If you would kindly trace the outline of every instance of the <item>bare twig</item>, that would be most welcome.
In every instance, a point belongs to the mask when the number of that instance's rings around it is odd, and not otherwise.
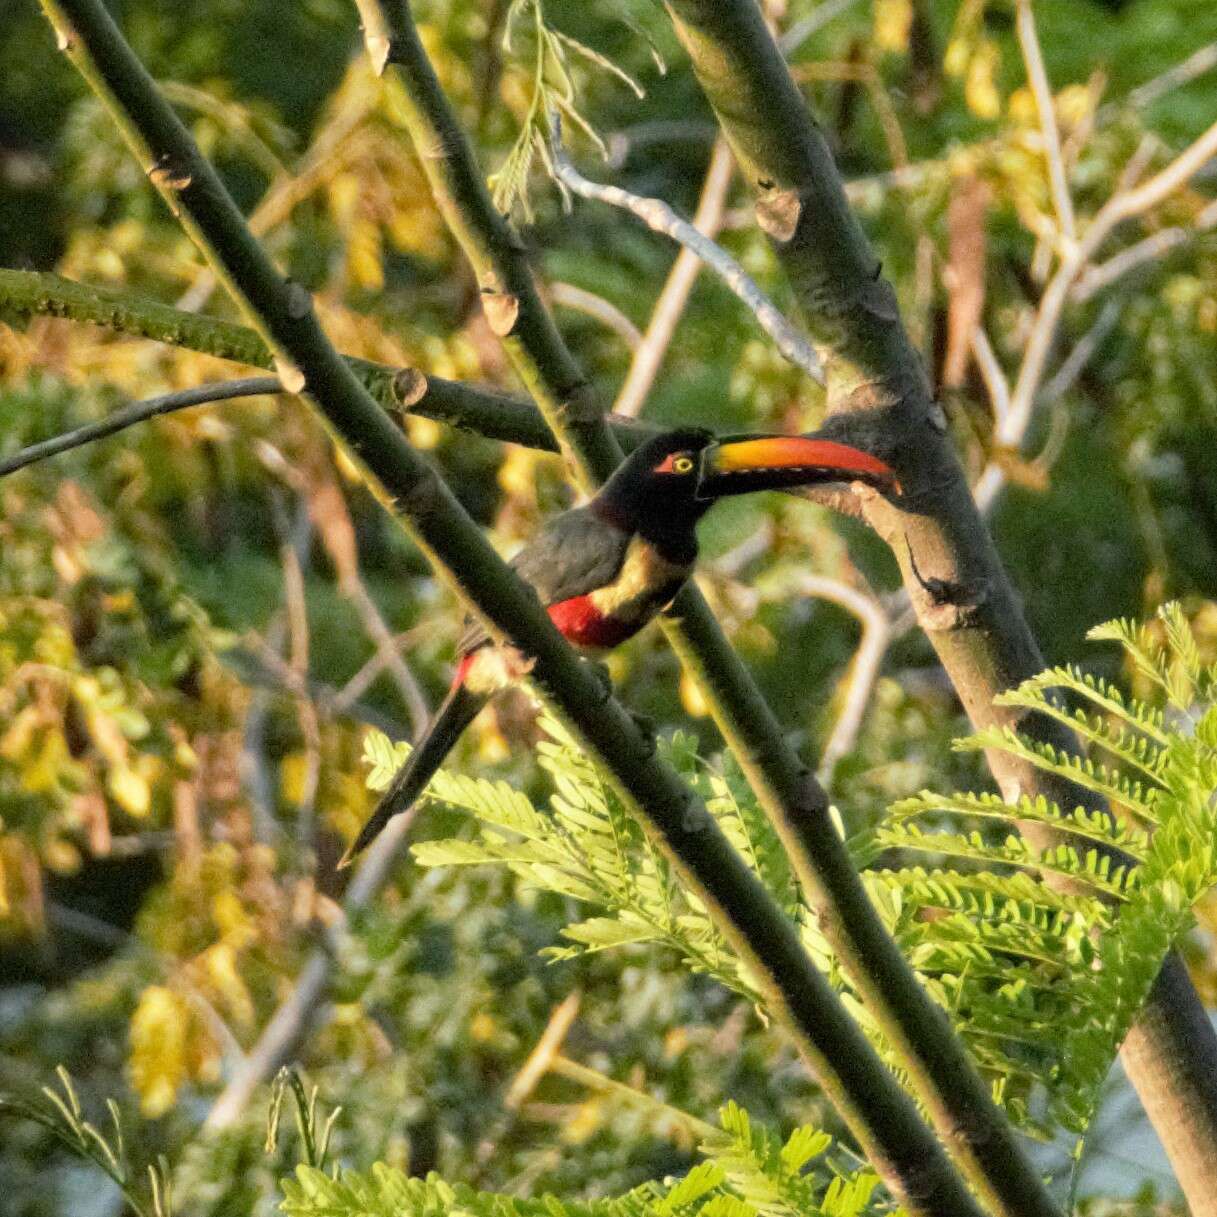
[[[733,258],[660,200],[635,195],[617,186],[594,183],[577,172],[566,154],[555,123],[551,154],[555,175],[561,184],[577,195],[624,209],[637,217],[653,230],[668,236],[696,254],[698,258],[718,274],[732,291],[751,311],[785,357],[822,384],[823,374],[818,358],[808,340],[795,329]]]
[[[323,128],[294,171],[281,173],[276,176],[249,217],[248,224],[253,233],[262,236],[287,220],[297,206],[315,190],[332,157],[366,116],[374,98],[368,94],[355,99],[355,104],[345,107]],[[209,267],[203,267],[191,286],[177,301],[177,308],[195,313],[206,305],[216,286],[216,277]]]
[[[326,1009],[325,995],[333,969],[337,930],[322,930],[324,945],[314,950],[304,965],[289,996],[278,1007],[254,1046],[213,1104],[203,1125],[208,1131],[220,1131],[236,1123],[258,1087],[266,1082],[284,1065],[292,1061],[311,1030]],[[422,805],[417,804],[402,815],[394,817],[360,860],[343,902],[344,919],[368,904],[384,883]]]
[[[561,281],[550,284],[550,294],[554,304],[591,316],[621,337],[631,352],[637,352],[642,339],[640,331],[628,317],[604,297],[571,284]]]
[[[999,362],[983,326],[977,325],[971,333],[971,349],[978,369],[989,393],[996,425],[1001,428],[1010,414],[1010,383]]]
[[[279,393],[283,390],[277,377],[258,377],[219,382],[200,386],[129,404],[115,411],[103,419],[25,448],[12,456],[0,461],[0,477],[45,459],[109,436],[140,422],[184,408],[244,397]]]
[[[309,668],[309,649],[310,639],[305,591],[303,558],[307,556],[307,547],[303,547],[303,555],[294,542],[297,535],[277,492],[272,497],[273,514],[280,537],[280,558],[283,574],[290,668],[303,690],[296,700],[297,715],[305,750],[305,775],[298,801],[297,832],[299,842],[305,849],[312,847],[316,798],[320,783],[321,751],[320,721],[316,705],[306,692]],[[297,524],[301,515],[308,516],[307,500],[302,499],[297,514]]]
[[[1053,200],[1061,235],[1066,245],[1072,245],[1076,235],[1075,216],[1063,158],[1052,90],[1048,79],[1036,30],[1031,0],[1017,0],[1017,33],[1027,71],[1028,80],[1035,98],[1048,167]]]
[[[613,413],[637,418],[651,389],[701,268],[701,258],[692,250],[683,246],[671,269],[651,314],[645,336],[635,350],[630,368],[614,403]],[[721,226],[727,192],[735,168],[728,143],[720,136],[714,146],[692,227],[712,241]]]
[[[847,692],[839,714],[822,752],[818,778],[830,790],[833,772],[839,760],[853,750],[856,744],[883,660],[893,636],[893,625],[886,609],[875,597],[840,580],[805,572],[792,590],[836,604],[853,615],[861,624],[862,636],[852,662]]]
[[[789,28],[778,40],[778,47],[786,58],[794,56],[802,47],[805,42],[821,29],[853,7],[857,0],[823,0],[812,12]]]
[[[1153,178],[1139,186],[1118,192],[1101,208],[1079,239],[1066,251],[1059,266],[1046,287],[1025,348],[1022,363],[1010,397],[1010,409],[995,430],[994,441],[999,447],[1016,451],[1025,437],[1064,307],[1080,277],[1106,239],[1121,223],[1139,216],[1161,202],[1190,179],[1217,154],[1217,124],[1213,125]],[[991,506],[1005,479],[997,470],[989,474],[985,501]]]
[[[1217,67],[1217,41],[1203,47],[1181,62],[1130,92],[1126,103],[1136,108],[1146,108],[1168,93],[1187,84]]]
[[[551,1068],[577,1016],[581,999],[580,990],[574,990],[552,1010],[546,1026],[529,1055],[508,1086],[502,1102],[505,1113],[492,1132],[485,1137],[478,1146],[476,1160],[479,1171],[487,1165],[514,1125],[519,1111]]]
[[[1046,382],[1039,396],[1041,403],[1050,406],[1070,390],[1098,348],[1110,333],[1118,320],[1123,308],[1124,301],[1118,297],[1105,303],[1094,323],[1075,345],[1056,373]]]
[[[427,700],[417,680],[404,659],[391,630],[361,578],[355,578],[344,588],[354,605],[384,667],[391,674],[410,719],[413,736],[417,739],[425,728],[430,713]],[[345,702],[346,689],[341,696]]]
[[[657,1099],[652,1095],[609,1077],[602,1073],[563,1056],[557,1056],[552,1063],[552,1072],[582,1085],[595,1092],[614,1096],[634,1106],[651,1111],[660,1111],[697,1144],[719,1143],[723,1138],[722,1130],[682,1110]]]
[[[1112,285],[1118,279],[1149,262],[1160,260],[1173,250],[1189,243],[1203,233],[1217,226],[1217,201],[1205,207],[1190,227],[1176,226],[1159,230],[1101,263],[1087,266],[1080,275],[1071,292],[1072,300],[1079,303],[1085,302]]]

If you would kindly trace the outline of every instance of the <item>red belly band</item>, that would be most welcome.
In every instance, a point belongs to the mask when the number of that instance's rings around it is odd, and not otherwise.
[[[557,628],[569,642],[578,647],[604,649],[615,647],[629,638],[638,631],[643,622],[624,620],[605,615],[593,604],[589,596],[580,596],[548,606],[547,612]]]

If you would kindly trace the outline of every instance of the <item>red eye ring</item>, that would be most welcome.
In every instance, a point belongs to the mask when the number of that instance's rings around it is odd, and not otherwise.
[[[671,454],[664,459],[653,471],[658,474],[668,474],[681,475],[691,473],[696,463],[688,453],[681,452]]]

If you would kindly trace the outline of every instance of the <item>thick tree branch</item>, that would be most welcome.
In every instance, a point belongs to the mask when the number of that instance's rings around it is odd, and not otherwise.
[[[855,440],[864,440],[898,469],[906,493],[898,505],[872,501],[867,514],[897,554],[911,602],[973,722],[979,727],[1012,723],[1011,710],[993,705],[995,695],[1043,669],[1043,660],[1004,569],[972,501],[958,459],[945,438],[945,420],[900,320],[895,299],[849,206],[829,150],[783,64],[754,0],[666,0],[677,30],[747,178],[759,192],[758,219],[772,237],[806,313],[806,321],[827,370],[830,423]],[[1125,1064],[1155,1123],[1195,1212],[1211,1212],[1217,1186],[1217,1040],[1177,956],[1171,956],[1125,1051]],[[990,1174],[986,1195],[1005,1214],[1055,1211],[1000,1123],[992,1141],[972,1146],[978,1168]],[[993,754],[988,761],[1006,796],[1041,793],[1071,805],[1079,792],[1003,755]],[[925,1083],[939,1091],[934,1106],[941,1119],[959,1107],[988,1106],[968,1069],[943,1070],[941,1060],[927,1060]],[[1170,175],[1176,184],[1212,154],[1207,134]],[[1044,726],[1060,746],[1070,747],[1069,735]]]
[[[141,296],[116,289],[83,284],[52,274],[0,268],[0,317],[52,316],[104,327],[123,334],[145,338],[254,367],[271,369],[273,362],[269,348],[254,329],[232,322],[187,312]],[[362,385],[387,410],[418,415],[491,438],[548,451],[558,451],[552,432],[533,404],[509,394],[360,359],[347,356],[346,362]],[[615,419],[609,421],[619,444],[628,452],[656,429],[648,424]]]
[[[806,954],[796,929],[729,844],[706,809],[654,752],[654,745],[562,638],[531,591],[511,573],[432,469],[407,443],[327,340],[317,322],[308,292],[281,277],[251,234],[223,185],[121,36],[100,0],[41,0],[64,50],[110,110],[139,160],[265,340],[287,385],[303,393],[444,579],[458,591],[496,639],[509,640],[534,662],[533,680],[608,770],[623,800],[669,857],[754,973],[776,1016],[782,1019],[872,1160],[910,1212],[941,1217],[979,1214],[979,1210],[913,1107]]]

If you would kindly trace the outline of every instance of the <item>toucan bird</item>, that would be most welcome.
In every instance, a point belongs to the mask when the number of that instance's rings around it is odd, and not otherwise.
[[[880,459],[847,445],[809,436],[748,435],[719,439],[705,429],[686,428],[659,433],[636,448],[589,501],[548,521],[509,564],[517,575],[535,588],[553,623],[569,642],[586,654],[602,653],[628,640],[674,599],[693,570],[697,555],[696,523],[719,498],[742,493],[816,483],[861,481],[884,491],[899,490],[893,471]],[[344,867],[378,835],[390,818],[410,808],[469,724],[495,692],[525,674],[527,667],[516,648],[494,644],[480,624],[473,622],[457,643],[458,662],[453,684],[427,728],[339,865]]]

